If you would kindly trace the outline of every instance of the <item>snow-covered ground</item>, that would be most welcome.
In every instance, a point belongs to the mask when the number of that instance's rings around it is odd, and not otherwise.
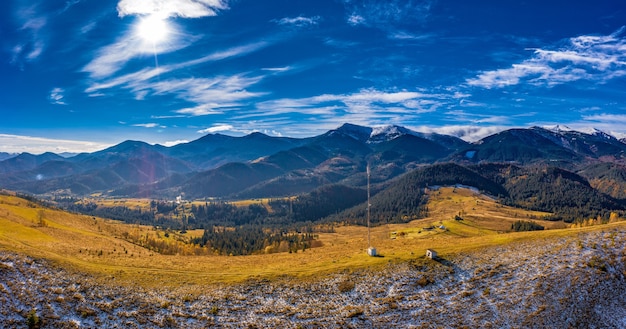
[[[326,328],[398,327],[409,328],[521,328],[626,328],[626,232],[613,229],[605,232],[581,233],[577,236],[524,242],[489,248],[448,259],[432,261],[421,258],[411,263],[389,265],[381,271],[347,271],[316,280],[279,279],[274,281],[256,280],[240,285],[151,289],[118,287],[113,284],[95,284],[93,279],[85,275],[72,274],[50,266],[44,262],[5,252],[0,252],[0,328],[26,328],[28,319],[36,316],[44,328],[203,328],[211,327]]]

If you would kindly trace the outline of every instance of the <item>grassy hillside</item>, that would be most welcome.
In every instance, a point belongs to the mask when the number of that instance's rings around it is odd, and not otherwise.
[[[227,283],[240,282],[253,278],[277,278],[285,275],[305,278],[348,269],[381,267],[391,262],[404,262],[422,258],[427,248],[435,248],[444,259],[469,250],[523,240],[541,239],[576,234],[582,230],[602,230],[606,226],[566,229],[564,223],[539,220],[547,213],[527,211],[500,205],[491,199],[468,189],[450,187],[429,191],[429,218],[402,224],[381,226],[371,229],[372,243],[383,257],[369,257],[364,253],[367,246],[367,229],[363,227],[344,226],[335,228],[335,233],[319,234],[320,247],[294,253],[277,253],[235,257],[207,255],[207,251],[184,243],[192,236],[198,236],[201,232],[180,233],[159,231],[151,227],[125,224],[93,217],[73,214],[42,207],[29,201],[12,196],[0,195],[0,248],[50,260],[63,267],[93,274],[98,278],[118,284],[128,283],[150,286],[162,285],[175,286],[221,282]],[[511,224],[520,219],[533,219],[549,230],[545,231],[510,233]],[[157,240],[178,250],[179,255],[164,255],[137,245],[147,240]],[[625,225],[620,222],[607,225]],[[454,220],[458,215],[464,220]]]

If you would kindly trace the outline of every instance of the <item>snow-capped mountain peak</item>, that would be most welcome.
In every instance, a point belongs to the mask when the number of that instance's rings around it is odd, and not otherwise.
[[[543,126],[542,128],[556,133],[571,132],[575,132],[576,130],[569,127],[565,125],[552,125],[550,126]]]
[[[575,129],[569,127],[564,125],[555,125],[553,126],[543,126],[542,128],[553,132],[558,134],[571,133],[579,133],[606,138],[607,139],[615,139],[615,137],[603,131],[596,128],[591,127]]]
[[[407,128],[395,125],[387,125],[385,126],[379,126],[373,128],[368,142],[373,143],[377,143],[385,141],[389,141],[404,135],[412,135],[420,137],[423,137],[423,135],[417,132],[411,130]]]

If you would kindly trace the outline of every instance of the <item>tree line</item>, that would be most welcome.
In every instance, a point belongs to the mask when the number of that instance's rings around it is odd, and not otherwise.
[[[244,225],[246,226],[228,227],[224,227],[212,226],[205,229],[202,237],[193,239],[192,242],[201,246],[201,247],[208,248],[221,255],[247,255],[257,253],[266,253],[283,252],[296,253],[299,251],[305,251],[315,245],[314,236],[312,233],[302,233],[281,231],[276,229],[269,229],[254,225]]]

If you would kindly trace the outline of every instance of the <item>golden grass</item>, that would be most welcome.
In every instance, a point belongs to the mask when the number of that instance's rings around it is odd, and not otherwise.
[[[94,203],[99,206],[108,207],[116,207],[116,206],[129,208],[132,209],[140,209],[146,211],[150,209],[150,202],[153,200],[147,199],[143,199],[121,198],[117,199],[97,198],[93,198],[85,200]]]
[[[488,198],[466,189],[443,188],[431,192],[429,204],[430,214],[428,218],[404,224],[383,225],[371,229],[371,242],[383,257],[368,257],[365,251],[367,247],[367,227],[338,226],[335,233],[323,233],[318,236],[324,246],[295,253],[283,253],[242,256],[191,256],[161,255],[122,239],[125,234],[146,235],[172,240],[202,235],[202,230],[191,231],[184,235],[172,231],[169,237],[149,226],[132,225],[35,206],[27,201],[12,196],[0,196],[0,248],[17,251],[35,257],[46,258],[64,267],[86,272],[106,281],[114,280],[118,284],[139,284],[145,286],[174,286],[240,282],[254,278],[274,278],[288,276],[307,278],[348,269],[380,267],[390,262],[400,262],[423,257],[427,248],[434,248],[443,258],[485,247],[532,239],[544,239],[577,234],[582,230],[603,230],[606,226],[569,229],[562,223],[536,220],[549,230],[532,232],[506,233],[514,221],[533,217],[540,218],[547,215],[503,206]],[[38,218],[42,213],[45,225],[38,225]],[[462,221],[457,221],[453,218],[461,213]],[[607,225],[626,225],[626,221]],[[432,226],[436,227],[430,231],[424,229]]]
[[[132,198],[118,198],[114,199],[100,198],[96,195],[91,195],[93,196],[85,201],[94,203],[102,207],[112,207],[121,206],[133,209],[140,209],[146,211],[150,209],[151,199],[139,198],[140,199]],[[229,201],[225,201],[237,207],[246,207],[250,205],[256,204],[264,206],[270,213],[272,210],[269,204],[270,200],[275,200],[278,198],[254,198],[256,199],[250,199]],[[191,207],[191,205],[204,206],[207,202],[211,202],[215,200],[196,200],[194,201],[187,201],[182,204],[186,207],[186,209]]]

